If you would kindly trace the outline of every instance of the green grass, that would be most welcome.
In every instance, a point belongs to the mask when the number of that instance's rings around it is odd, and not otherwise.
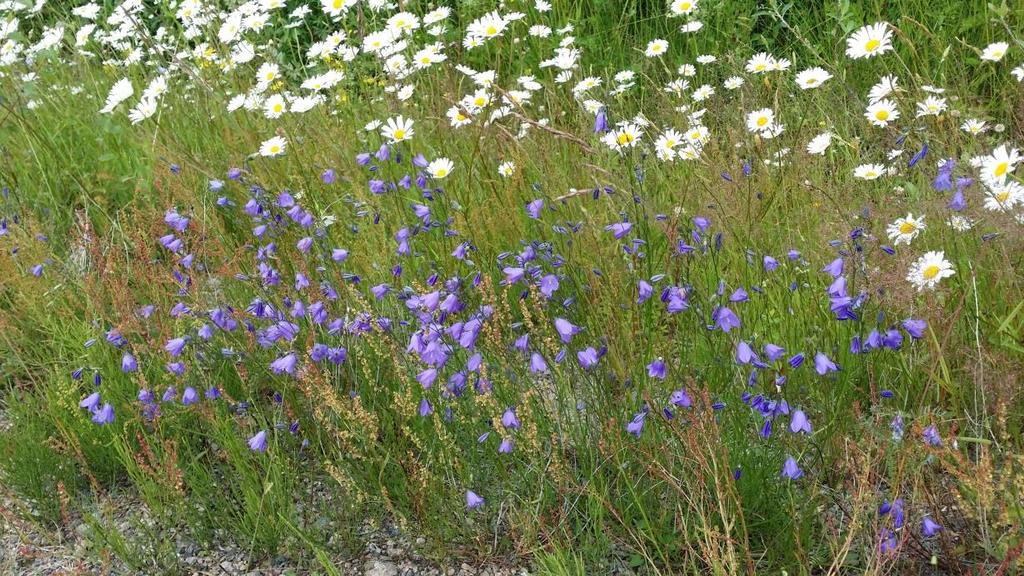
[[[957,157],[957,176],[970,174],[966,160],[1024,136],[1023,85],[1009,77],[1023,46],[1000,64],[979,62],[979,48],[1020,34],[1020,17],[1005,4],[896,2],[702,2],[702,33],[682,36],[660,1],[553,1],[552,28],[571,21],[584,60],[573,82],[556,88],[540,65],[557,41],[497,41],[469,52],[452,45],[450,61],[499,72],[503,88],[525,73],[545,79],[524,116],[550,119],[551,132],[536,126],[516,139],[517,120],[451,129],[444,112],[474,85],[451,66],[418,72],[416,95],[403,105],[384,95],[369,62],[349,63],[336,102],[276,120],[225,109],[231,96],[249,88],[260,59],[231,74],[192,64],[163,99],[158,116],[132,127],[123,113],[96,114],[121,71],[71,53],[39,55],[32,83],[20,85],[23,62],[9,68],[0,105],[0,179],[10,192],[0,206],[10,225],[0,258],[0,407],[11,424],[0,432],[0,481],[24,501],[33,520],[52,529],[67,521],[69,510],[123,489],[137,495],[158,522],[142,542],[131,542],[100,514],[89,517],[96,557],[111,554],[136,571],[176,573],[175,552],[159,544],[168,528],[182,530],[202,545],[236,544],[257,563],[279,555],[314,570],[338,573],[331,558],[359,553],[354,527],[386,519],[427,540],[422,552],[437,561],[486,559],[531,564],[541,574],[609,573],[626,565],[643,573],[930,573],[933,555],[942,573],[1019,567],[1024,480],[1024,400],[1016,386],[1024,366],[1020,222],[982,208],[979,185],[968,190],[973,230],[961,234],[947,226],[949,193],[932,190],[938,158]],[[716,87],[703,122],[713,136],[699,161],[662,163],[652,155],[611,153],[592,132],[594,117],[571,98],[570,87],[583,76],[636,71],[637,87],[605,101],[612,122],[643,113],[654,126],[687,127],[686,117],[661,87],[701,53],[719,58],[689,81]],[[279,249],[271,261],[286,288],[300,271],[331,284],[339,294],[330,318],[392,318],[392,329],[334,335],[307,322],[294,347],[303,359],[315,340],[347,347],[346,363],[303,369],[295,379],[267,368],[284,348],[257,346],[242,310],[257,297],[287,310],[282,290],[260,284],[255,254],[271,237]],[[487,305],[494,310],[477,342],[491,391],[444,396],[445,382],[472,354],[458,347],[429,391],[416,382],[424,364],[406,351],[415,319],[394,295],[376,301],[367,288],[383,282],[424,295],[456,276],[464,281],[465,315]],[[258,186],[265,204],[288,189],[315,218],[334,217],[305,257],[294,246],[308,231],[284,225],[256,240],[253,220],[240,212]],[[413,187],[375,196],[367,190],[370,178],[399,179],[415,153],[453,159],[456,169],[429,202]],[[306,46],[332,29],[316,10],[304,26],[287,30],[275,21],[264,34],[290,85],[307,76],[300,62]],[[354,159],[381,146],[364,124],[400,114],[415,118],[416,136],[394,149],[406,158],[370,173]],[[868,126],[863,116],[867,90],[887,72],[900,75],[902,120],[889,130]],[[925,335],[895,351],[852,354],[849,340],[910,317],[928,320]],[[846,254],[849,291],[869,293],[857,320],[836,321],[825,292],[833,279],[819,270],[839,253]],[[545,272],[561,274],[556,298],[502,283],[502,269],[529,245]],[[764,439],[761,416],[741,399],[745,390],[806,409],[815,427],[810,436],[792,435],[783,416]],[[896,52],[862,62],[844,57],[846,36],[877,19],[896,26]],[[734,358],[740,340],[808,355],[801,369],[779,363],[753,381]],[[909,264],[927,250],[943,250],[957,272],[936,289],[918,294],[904,279]],[[170,207],[193,218],[184,238],[198,265],[186,270],[158,242]],[[752,77],[736,92],[721,85],[761,49],[795,61],[791,73]],[[909,246],[886,255],[886,225],[909,212],[925,215],[928,228]],[[940,86],[959,115],[914,120],[912,107],[926,84]],[[877,506],[903,498],[907,520],[896,555],[879,552],[880,531],[893,523]],[[713,310],[738,286],[751,293],[750,302],[732,304],[743,324],[731,333],[707,329]],[[237,309],[240,328],[206,342],[194,336],[211,309],[229,304]],[[416,256],[396,256],[395,232],[416,225],[411,204],[428,203],[437,227],[421,229],[410,240]],[[787,130],[775,140],[750,137],[744,114],[771,106]],[[94,372],[117,420],[99,427],[77,403],[92,391]],[[858,163],[883,162],[891,148],[900,148],[899,173],[871,182],[851,176]],[[166,340],[192,333],[184,377],[167,374]],[[695,215],[711,219],[707,254],[680,256],[677,242],[690,242]],[[817,91],[793,91],[791,74],[811,66],[823,66],[835,76]],[[511,344],[523,334],[548,360],[550,376],[536,376]],[[144,387],[159,395],[171,384],[179,397],[148,420],[135,396]],[[658,295],[666,285],[690,286],[689,311],[668,315]],[[625,252],[603,227],[629,219],[643,257]],[[115,326],[142,367],[129,375],[104,335]],[[464,2],[453,12],[450,40],[493,3]],[[827,128],[837,136],[823,159],[802,152],[807,140]],[[253,154],[275,132],[288,136],[287,154],[276,159]],[[184,387],[221,389],[223,399],[181,406]],[[694,407],[661,417],[669,392],[685,387]],[[587,346],[608,348],[595,370],[580,369],[575,353]],[[585,328],[565,347],[551,327],[556,316]],[[1005,127],[973,138],[958,128],[967,116]],[[659,36],[671,41],[671,59],[646,59],[642,47]],[[811,369],[815,352],[824,352],[843,369],[821,378]],[[67,13],[57,4],[22,25],[20,35]],[[637,305],[636,281],[661,274],[652,299]],[[805,477],[790,482],[778,476],[787,456],[798,458]],[[651,408],[639,439],[625,427],[646,402]],[[269,432],[269,450],[254,454],[245,441],[261,429]],[[660,356],[669,364],[665,382],[648,376],[646,365]],[[945,526],[935,539],[919,534],[925,513]],[[524,205],[540,197],[547,203],[541,219],[526,218]],[[141,64],[127,70],[139,90],[153,75]],[[523,428],[504,429],[501,414],[514,405]],[[922,431],[935,423],[944,446],[925,446]],[[902,441],[894,441],[889,424],[898,413],[907,425]],[[486,498],[479,510],[465,510],[466,489]],[[167,310],[180,301],[197,313],[172,319]],[[465,261],[449,256],[464,239],[474,246]],[[157,8],[148,26],[174,22],[166,8]],[[764,165],[785,147],[793,149],[782,167]],[[332,246],[351,251],[343,265],[329,260]],[[929,154],[913,168],[906,161],[927,142]],[[498,163],[515,161],[517,174],[501,178]],[[370,13],[359,31],[374,30],[383,19]],[[502,436],[514,440],[512,454],[497,453]],[[779,271],[765,272],[764,255],[779,259]],[[232,167],[245,168],[243,182],[226,179]],[[149,321],[136,314],[147,303],[157,307]],[[338,172],[335,184],[320,180],[325,168]],[[428,418],[417,413],[425,397],[434,410]],[[193,280],[183,294],[175,269]],[[406,9],[423,14],[427,4],[408,1]],[[773,372],[787,377],[780,393]],[[41,278],[29,270],[46,261]]]

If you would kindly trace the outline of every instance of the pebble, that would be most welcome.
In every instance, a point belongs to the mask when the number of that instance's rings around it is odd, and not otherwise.
[[[379,560],[369,560],[364,566],[364,576],[398,576],[398,568],[392,563]]]

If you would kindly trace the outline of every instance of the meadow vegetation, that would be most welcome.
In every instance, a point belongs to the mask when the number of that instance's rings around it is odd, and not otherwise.
[[[1019,173],[1024,127],[1024,14],[1010,3],[894,1],[534,0],[453,2],[350,0],[0,2],[0,491],[15,506],[3,512],[54,531],[86,512],[97,558],[115,557],[138,573],[182,573],[179,557],[158,545],[172,529],[212,548],[227,541],[248,550],[254,566],[274,556],[319,573],[339,573],[331,559],[360,551],[356,527],[385,520],[423,538],[427,558],[517,562],[543,574],[604,574],[625,563],[640,574],[1014,574],[1024,553],[1024,274],[1024,192]],[[157,521],[145,542],[125,537],[104,509],[112,493],[134,493]]]

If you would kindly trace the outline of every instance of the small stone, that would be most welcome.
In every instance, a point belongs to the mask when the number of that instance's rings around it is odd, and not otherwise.
[[[398,568],[392,563],[374,559],[366,562],[364,566],[364,576],[398,576]]]

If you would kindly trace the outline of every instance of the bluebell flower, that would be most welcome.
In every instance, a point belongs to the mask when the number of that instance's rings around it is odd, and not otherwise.
[[[634,415],[631,421],[626,426],[626,431],[638,438],[641,436],[645,422],[646,412],[642,411]]]
[[[902,498],[896,498],[891,505],[891,513],[893,521],[893,526],[897,529],[902,528],[905,522],[904,502]]]
[[[483,498],[471,490],[466,490],[466,507],[471,510],[476,509],[484,505],[485,502]]]
[[[800,469],[796,459],[790,456],[786,459],[780,476],[793,480],[801,478],[805,473]]]
[[[543,208],[544,204],[544,199],[537,199],[530,202],[526,204],[526,211],[527,215],[531,218],[536,219],[540,218],[541,212]]]
[[[915,319],[906,319],[901,324],[902,327],[913,340],[922,338],[927,327],[927,321]]]
[[[252,451],[261,453],[266,452],[268,446],[267,433],[264,429],[258,432],[247,441],[248,446]]]
[[[91,412],[95,412],[100,405],[101,399],[99,392],[94,392],[89,395],[80,402],[79,406],[88,410]]]
[[[521,423],[516,414],[513,408],[509,407],[504,412],[501,419],[502,426],[509,429],[516,430],[521,427]]]
[[[92,417],[92,421],[97,424],[104,425],[113,423],[115,417],[113,407],[108,403],[104,403],[103,406],[94,412]]]
[[[922,435],[926,444],[937,447],[942,446],[943,442],[935,424],[931,424],[923,430]]]
[[[955,159],[949,158],[944,161],[939,167],[936,177],[933,182],[932,185],[934,189],[939,191],[950,190],[952,187],[952,173],[956,163]]]
[[[679,407],[690,408],[692,404],[691,400],[686,391],[682,389],[677,389],[670,394],[670,403],[675,406]]]
[[[588,347],[585,349],[577,352],[577,357],[580,365],[583,369],[588,370],[594,366],[595,366],[599,359],[597,352],[593,347]]]
[[[138,364],[134,356],[130,353],[126,352],[122,357],[121,368],[123,372],[128,373],[134,372],[138,369]]]
[[[966,207],[966,200],[962,190],[958,189],[954,194],[951,200],[947,206],[947,208],[954,211],[959,212],[963,211]]]
[[[603,107],[597,111],[595,119],[594,128],[594,133],[596,134],[605,132],[609,130],[609,126],[605,109]]]
[[[824,353],[818,352],[815,356],[814,363],[816,372],[820,375],[825,375],[830,372],[838,371],[839,369],[835,362],[828,358]]]
[[[548,369],[547,365],[542,355],[537,352],[533,352],[531,355],[529,365],[530,372],[535,373],[547,373]]]
[[[844,261],[841,257],[835,259],[826,266],[822,268],[822,271],[826,272],[832,275],[834,278],[842,275],[844,267]]]
[[[713,312],[712,317],[715,327],[726,333],[730,332],[732,329],[740,327],[741,324],[739,319],[733,311],[726,307],[719,307]]]
[[[922,535],[926,538],[931,538],[938,534],[943,528],[942,526],[926,515],[922,520]]]
[[[735,360],[737,364],[744,365],[750,364],[752,362],[757,358],[756,354],[747,342],[740,340],[737,345],[735,355]]]
[[[621,222],[607,225],[604,229],[613,233],[614,239],[620,239],[629,233],[632,227],[632,224],[628,222]]]
[[[186,344],[186,339],[183,337],[179,337],[168,340],[164,347],[171,357],[176,357],[180,355]]]
[[[275,374],[279,374],[286,373],[290,375],[294,374],[297,364],[297,358],[295,353],[290,353],[274,360],[270,365],[271,371]]]
[[[554,326],[562,342],[566,343],[570,343],[573,336],[581,331],[580,327],[574,325],[569,321],[563,318],[555,318],[554,322]]]
[[[883,527],[880,532],[879,551],[883,554],[894,552],[898,545],[895,535],[892,531],[887,528]]]
[[[898,442],[902,440],[905,431],[904,422],[901,414],[897,413],[889,424],[892,432],[892,437],[894,441]]]
[[[812,434],[812,428],[811,423],[802,409],[796,409],[792,414],[790,425],[791,432],[796,433]]]
[[[662,358],[657,358],[647,365],[648,375],[650,377],[664,380],[666,376],[666,365]]]

